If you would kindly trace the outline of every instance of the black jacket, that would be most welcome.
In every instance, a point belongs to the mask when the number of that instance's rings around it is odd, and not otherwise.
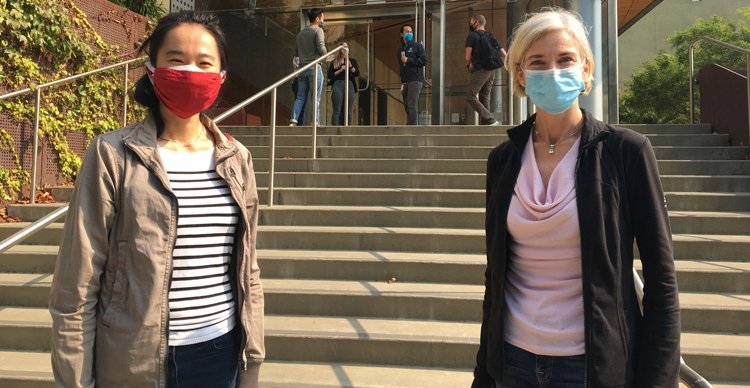
[[[349,80],[354,86],[356,93],[357,89],[357,84],[356,80],[360,73],[359,67],[357,61],[353,58],[349,58],[350,64]],[[334,66],[334,62],[330,62],[329,66],[327,71],[328,85],[332,85],[338,80],[345,80],[345,73],[342,72],[337,75]]]
[[[424,48],[420,43],[410,42],[405,44],[400,47],[397,54],[398,62],[400,69],[400,74],[401,82],[404,83],[414,81],[424,82],[424,66],[428,63]],[[408,58],[406,64],[402,63],[401,59],[402,51]]]
[[[584,111],[584,123],[575,175],[581,242],[587,387],[677,387],[679,364],[680,316],[669,220],[654,153],[646,137],[631,130],[606,125]],[[491,152],[487,165],[486,210],[486,235],[487,263],[480,344],[472,388],[493,387],[493,380],[501,381],[503,370],[503,342],[504,290],[509,253],[507,223],[508,210],[521,165],[521,154],[529,137],[535,116],[507,132],[510,138]],[[645,280],[644,313],[641,317],[634,288],[632,269],[634,237],[637,242]]]

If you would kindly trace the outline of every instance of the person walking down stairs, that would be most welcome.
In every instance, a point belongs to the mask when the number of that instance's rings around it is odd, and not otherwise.
[[[472,388],[553,386],[582,387],[677,387],[680,358],[680,314],[670,224],[654,151],[646,137],[632,130],[607,125],[579,107],[578,95],[590,91],[594,62],[582,21],[572,13],[561,9],[550,9],[533,15],[516,30],[508,52],[508,68],[515,72],[515,93],[530,96],[538,112],[522,124],[508,131],[509,140],[491,151],[487,165],[486,212],[487,263],[480,343]],[[637,242],[645,281],[643,314],[639,308],[632,275],[634,238]]]
[[[497,69],[501,67],[506,55],[505,51],[485,28],[486,18],[482,15],[470,17],[469,32],[465,45],[465,59],[470,76],[467,94],[467,102],[479,115],[480,123],[488,125],[500,125],[489,110],[492,87],[497,73]]]
[[[256,256],[258,197],[252,162],[247,148],[223,134],[202,112],[214,103],[226,78],[226,42],[215,15],[182,11],[162,17],[139,51],[148,53],[147,73],[136,84],[135,99],[151,111],[145,120],[96,138],[86,152],[71,200],[53,280],[49,308],[52,318],[52,369],[56,385],[68,387],[257,387],[260,366],[264,359],[263,296]]]

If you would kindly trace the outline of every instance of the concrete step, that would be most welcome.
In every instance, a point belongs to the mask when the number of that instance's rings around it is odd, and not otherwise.
[[[473,378],[472,370],[468,368],[460,369],[413,367],[403,367],[383,365],[340,363],[318,363],[295,361],[270,361],[263,364],[260,375],[260,386],[269,388],[310,387],[374,388],[379,387],[405,388],[430,387],[442,387],[449,388],[470,386]]]
[[[494,133],[496,134],[473,134],[469,137],[465,134],[422,134],[418,135],[404,134],[376,135],[372,134],[342,135],[333,135],[319,134],[316,140],[318,146],[357,147],[366,146],[409,146],[413,147],[452,146],[458,147],[469,146],[496,146],[508,139],[506,134]],[[659,135],[646,135],[653,146],[729,146],[729,136],[725,134],[694,134],[687,136],[680,134],[663,134]],[[276,134],[276,146],[312,146],[312,135],[284,135]],[[260,146],[271,146],[271,135],[236,135],[236,139],[245,145]]]
[[[274,205],[354,206],[403,206],[475,208],[484,206],[485,190],[481,189],[462,190],[454,189],[449,190],[373,188],[362,189],[340,188],[276,188],[274,195]],[[718,211],[737,212],[750,212],[750,193],[688,192],[666,192],[665,195],[669,209],[677,211],[701,211],[714,212]],[[258,188],[260,204],[268,204],[268,193],[266,188]]]
[[[0,349],[0,387],[15,388],[56,388],[53,379],[49,352],[39,351],[20,351],[16,350]]]
[[[486,185],[486,177],[484,173],[430,173],[426,174],[418,173],[328,173],[306,172],[304,173],[276,173],[274,178],[276,188],[298,187],[341,188],[404,188],[427,189],[465,189],[484,190]],[[686,191],[713,192],[750,192],[750,175],[721,176],[662,175],[662,183],[665,191],[682,192]],[[265,188],[268,184],[268,174],[263,172],[257,172],[256,179],[258,186]]]
[[[397,388],[440,387],[451,388],[471,385],[473,375],[469,369],[426,368],[344,363],[322,363],[267,360],[262,365],[260,375],[260,386],[267,388],[286,388],[290,387],[309,388],[335,387],[348,388],[380,388],[384,387]],[[48,353],[27,351],[0,351],[0,386],[12,388],[54,388]]]
[[[479,322],[458,322],[386,319],[350,316],[344,317],[292,315],[266,315],[266,342],[268,358],[272,360],[296,361],[303,357],[306,361],[356,363],[447,368],[473,368],[478,339]],[[684,357],[689,365],[700,365],[699,373],[710,379],[750,381],[750,370],[742,367],[750,361],[750,335],[704,333],[695,331],[683,331],[681,345]],[[15,308],[7,307],[0,311],[0,321],[2,325],[0,349],[33,351],[48,350],[51,321],[45,309]]]
[[[398,135],[400,134],[384,135],[319,135],[317,137],[317,146],[349,147],[378,146],[418,147],[449,146],[455,147],[476,146],[494,147],[507,140],[507,134],[474,134],[470,136],[457,134]],[[295,146],[312,146],[312,138],[308,135],[276,135],[276,147]],[[239,135],[234,138],[247,146],[270,146],[272,137],[266,135]],[[695,135],[701,137],[694,141],[692,145],[704,146],[711,145],[726,145],[723,143],[719,144],[716,140],[710,139],[711,135]]]
[[[265,249],[351,250],[456,253],[483,253],[485,249],[484,229],[423,228],[346,226],[291,226],[261,225],[258,230],[258,248]],[[750,262],[750,235],[715,235],[693,234],[673,234],[675,256],[684,259]],[[55,223],[25,240],[27,245],[58,245],[61,241],[62,223]],[[29,224],[25,222],[8,224],[0,224],[0,239],[6,238]]]
[[[433,147],[400,147],[396,146],[364,147],[338,147],[318,145],[316,154],[318,158],[342,159],[471,159],[486,159],[494,146],[457,147],[453,146]],[[747,147],[718,146],[688,147],[657,146],[653,147],[658,160],[745,160],[747,153]],[[312,154],[309,145],[305,146],[277,146],[276,153],[276,158],[311,158]],[[254,158],[267,158],[270,154],[268,146],[261,146],[247,145]]]
[[[750,193],[729,193],[707,192],[665,192],[668,208],[672,211],[694,211],[717,212],[750,212]]]
[[[483,284],[486,255],[480,254],[417,253],[378,251],[317,251],[295,250],[268,250],[260,249],[257,256],[265,279],[280,278],[379,281],[386,281],[393,278],[398,282],[424,282],[479,285]],[[678,257],[675,263],[680,291],[700,293],[750,293],[750,262],[687,260]],[[45,246],[19,245],[0,256],[0,273],[15,273],[44,274],[53,272],[58,250],[57,246]],[[640,260],[635,260],[634,266],[640,270]]]
[[[473,125],[453,126],[378,126],[318,126],[317,135],[378,135],[382,136],[399,135],[462,135],[467,136],[497,134],[505,135],[512,126],[477,126]],[[271,130],[270,126],[222,126],[222,130],[236,137],[240,136],[269,135]],[[312,135],[312,126],[277,126],[276,131],[277,135]],[[710,133],[710,129],[694,128],[687,129],[699,134]]]
[[[283,279],[267,278],[263,280],[267,314],[352,316],[414,320],[422,319],[463,322],[478,321],[481,317],[484,288],[483,284],[417,283],[399,281],[398,274],[389,279],[380,279],[376,281],[358,280]],[[701,293],[681,292],[680,296],[683,330],[691,330],[750,334],[750,296],[746,294],[724,293]],[[42,308],[48,304],[51,274],[13,274],[0,274],[0,305]],[[3,322],[3,314],[17,314],[17,310],[7,307],[0,313],[0,323]],[[14,318],[6,316],[5,321],[24,319],[22,314]],[[0,340],[0,349],[4,346]],[[12,336],[9,341],[18,336]]]
[[[465,387],[470,385],[473,377],[470,369],[425,368],[343,363],[322,363],[266,360],[263,364],[260,375],[260,385],[265,388],[285,388],[289,387],[306,388],[338,387],[345,388],[424,388],[428,387],[443,388]],[[50,355],[45,352],[15,351],[0,351],[0,386],[18,388],[54,388],[49,360]],[[713,388],[748,388],[750,382],[718,382],[711,380]],[[679,388],[688,388],[682,382]]]
[[[709,380],[732,381],[750,381],[750,368],[746,367],[750,364],[750,335],[719,334],[696,332],[687,332],[683,330],[681,338],[681,349],[684,360],[688,365],[701,366],[696,371]]]
[[[486,159],[336,159],[311,159],[307,158],[291,159],[277,158],[275,165],[276,172],[291,172],[384,173],[486,173]],[[660,160],[658,164],[662,175],[750,175],[750,160]],[[265,172],[269,170],[269,162],[267,158],[256,157],[253,162],[256,171]]]
[[[400,206],[385,207],[381,206],[298,206],[276,205],[272,207],[261,205],[259,223],[263,225],[294,226],[370,226],[393,227],[431,227],[480,229],[484,228],[484,210],[480,208],[451,208]],[[708,212],[670,211],[670,219],[673,233],[710,234],[735,234],[746,235],[750,234],[750,212]],[[20,217],[23,221],[32,222],[37,220],[62,205],[62,202],[52,204],[8,205],[9,214]]]
[[[268,358],[278,360],[297,360],[301,357],[318,362],[348,362],[393,365],[407,365],[450,368],[471,368],[475,357],[479,330],[478,323],[431,321],[414,321],[391,319],[356,317],[338,317],[295,315],[272,315],[267,313],[265,320],[265,338]],[[45,308],[19,308],[5,307],[0,312],[0,349],[48,351],[50,347],[51,318]],[[293,346],[288,341],[292,341],[297,344]]]
[[[463,135],[486,134],[504,134],[513,126],[443,125],[427,126],[326,126],[318,127],[318,134],[325,135],[358,135],[366,134],[375,135],[406,135],[429,134],[454,134]],[[618,126],[632,129],[640,133],[661,135],[666,134],[680,135],[711,134],[711,124],[617,124]],[[235,136],[248,135],[270,135],[271,126],[222,126],[222,130]],[[290,135],[312,135],[312,126],[298,126],[294,127],[282,126],[277,126],[277,134]]]
[[[260,214],[260,225],[313,226],[371,226],[394,227],[431,227],[480,229],[484,227],[484,210],[480,208],[452,208],[401,206],[311,206],[277,205],[270,207],[262,204]],[[712,212],[690,211],[670,211],[670,219],[673,233],[710,234],[736,234],[745,235],[750,234],[750,212]],[[9,214],[19,217],[24,221],[32,223],[65,203],[22,205],[12,204],[7,206]]]
[[[677,259],[675,262],[679,291],[684,292],[705,293],[744,294],[750,293],[750,262],[731,262],[715,261],[693,260],[683,260]],[[633,264],[639,271],[642,267],[640,260],[635,260]]]
[[[616,125],[618,126],[632,129],[640,133],[647,134],[680,134],[684,135],[693,134],[707,134],[712,132],[711,124],[635,124],[621,123]]]

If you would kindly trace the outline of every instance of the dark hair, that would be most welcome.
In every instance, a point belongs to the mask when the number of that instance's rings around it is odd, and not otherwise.
[[[323,10],[320,8],[313,8],[309,10],[307,15],[308,17],[309,22],[312,23],[314,22],[316,18],[320,17],[323,13]]]
[[[406,27],[410,27],[413,31],[413,27],[412,25],[407,23],[407,24],[402,25],[401,30],[402,35],[404,32],[404,28]]]
[[[225,36],[219,25],[219,20],[217,16],[211,13],[200,13],[192,11],[183,11],[166,15],[160,19],[152,32],[143,42],[137,51],[139,55],[146,53],[152,64],[156,67],[156,56],[168,33],[177,26],[187,23],[201,25],[215,38],[219,52],[221,70],[226,70],[227,64],[226,52],[227,44]],[[136,82],[134,96],[135,101],[148,108],[156,121],[158,131],[162,132],[164,125],[159,109],[160,104],[147,73]]]

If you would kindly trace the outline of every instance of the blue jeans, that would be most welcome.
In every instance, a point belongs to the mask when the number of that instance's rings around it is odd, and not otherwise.
[[[543,356],[532,353],[512,345],[506,342],[504,346],[504,361],[503,380],[495,383],[497,388],[585,388],[585,355],[569,356]]]
[[[323,89],[323,74],[321,66],[317,65],[302,72],[298,77],[298,85],[296,97],[293,107],[290,121],[296,124],[298,122],[300,114],[305,105],[310,85],[314,84],[315,73],[317,70],[318,75],[317,92],[317,98],[314,107],[317,112],[317,121],[320,122],[320,100]]]
[[[343,125],[344,121],[343,115],[344,103],[344,96],[345,92],[344,87],[344,80],[338,80],[334,82],[332,89],[332,105],[333,111],[331,121],[331,125]],[[351,125],[355,94],[354,84],[350,80],[349,84],[348,107],[348,124]]]
[[[167,388],[201,388],[205,387],[224,388],[234,388],[236,385],[239,367],[240,338],[239,325],[231,331],[214,339],[196,344],[180,346],[170,346],[168,350],[167,363],[168,369]]]

